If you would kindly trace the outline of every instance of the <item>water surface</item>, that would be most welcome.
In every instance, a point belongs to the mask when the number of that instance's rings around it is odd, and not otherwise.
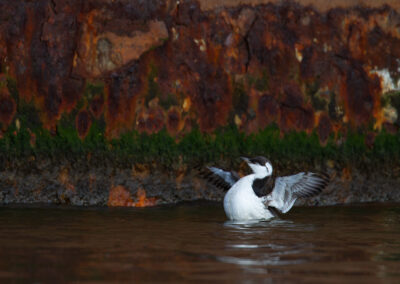
[[[222,207],[219,203],[200,202],[179,205],[140,209],[134,208],[117,209],[99,208],[36,208],[0,207],[0,282],[58,283],[69,282],[91,283],[130,282],[144,281],[151,282],[219,281],[236,283],[273,282],[355,283],[400,283],[400,205],[369,205],[346,207],[294,208],[282,218],[266,222],[239,224],[227,222]]]

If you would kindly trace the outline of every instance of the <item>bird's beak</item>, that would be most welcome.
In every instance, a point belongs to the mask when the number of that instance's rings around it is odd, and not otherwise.
[[[247,163],[249,163],[249,159],[245,157],[239,157]]]

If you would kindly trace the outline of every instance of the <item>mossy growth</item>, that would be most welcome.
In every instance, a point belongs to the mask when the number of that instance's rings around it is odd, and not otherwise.
[[[281,137],[278,127],[270,126],[255,134],[247,135],[232,126],[219,129],[211,134],[205,134],[196,129],[185,135],[181,140],[177,141],[164,130],[150,135],[133,131],[123,134],[119,139],[109,140],[104,137],[104,129],[98,122],[94,121],[88,134],[84,140],[79,139],[76,129],[72,126],[59,125],[55,135],[46,130],[37,128],[30,132],[23,123],[18,131],[12,124],[0,140],[0,153],[9,159],[32,156],[48,156],[54,158],[61,156],[70,159],[90,155],[120,166],[130,167],[132,163],[154,163],[160,166],[172,169],[178,160],[186,164],[227,163],[239,163],[239,156],[250,156],[263,155],[273,160],[276,168],[285,170],[296,168],[306,170],[312,170],[317,165],[324,165],[327,160],[334,161],[336,165],[341,166],[353,165],[362,168],[375,168],[379,164],[379,169],[398,166],[400,159],[400,136],[387,133],[383,131],[376,136],[374,147],[370,150],[365,143],[365,134],[357,132],[349,132],[346,137],[340,145],[331,136],[326,146],[321,146],[316,133],[308,134],[301,132],[291,132]],[[36,142],[34,146],[30,142],[32,132],[36,135]]]
[[[83,97],[88,99],[89,100],[90,100],[99,94],[104,94],[104,90],[105,86],[103,81],[95,81],[93,82],[86,82],[84,93],[84,95]]]

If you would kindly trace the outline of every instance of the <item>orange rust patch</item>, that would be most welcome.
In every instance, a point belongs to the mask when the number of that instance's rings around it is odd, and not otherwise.
[[[144,189],[140,188],[139,188],[137,192],[137,202],[134,203],[133,206],[138,207],[147,207],[156,205],[157,200],[158,199],[154,197],[146,198],[146,192]]]
[[[183,103],[182,107],[183,111],[188,112],[190,110],[191,106],[191,101],[189,97],[186,97],[183,102]]]
[[[75,192],[75,187],[74,185],[70,183],[69,178],[69,172],[67,168],[65,168],[61,170],[58,177],[58,181],[69,190]]]
[[[110,191],[109,194],[109,198],[107,204],[107,205],[112,207],[121,206],[133,206],[133,201],[129,192],[124,186],[119,185],[117,186],[113,186]]]

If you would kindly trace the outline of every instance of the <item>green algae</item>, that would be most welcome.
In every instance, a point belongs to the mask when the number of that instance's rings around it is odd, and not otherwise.
[[[84,97],[88,97],[86,98],[91,99],[96,95],[101,94],[104,94],[104,90],[105,86],[103,81],[92,81],[94,82],[89,81],[87,82],[86,83],[84,93]]]
[[[331,136],[326,146],[320,145],[317,133],[308,134],[301,132],[290,132],[282,137],[278,128],[272,125],[257,133],[246,135],[233,126],[219,129],[211,134],[205,134],[195,129],[185,135],[181,140],[177,141],[164,130],[151,135],[134,131],[123,134],[119,139],[108,140],[104,135],[104,129],[98,121],[94,121],[86,138],[81,141],[74,126],[58,125],[55,135],[46,130],[38,128],[30,131],[36,135],[36,141],[35,145],[30,144],[31,135],[23,123],[18,131],[13,124],[0,140],[0,153],[9,158],[36,156],[48,156],[53,157],[62,156],[71,159],[75,157],[84,157],[89,154],[127,166],[133,163],[152,163],[172,169],[177,160],[185,164],[199,164],[220,162],[237,163],[240,156],[251,156],[262,155],[270,158],[278,168],[283,168],[300,166],[311,169],[317,165],[324,167],[324,163],[329,160],[334,162],[339,167],[350,165],[369,167],[376,167],[376,162],[390,166],[398,165],[400,156],[400,136],[387,133],[383,131],[377,134],[373,149],[368,148],[365,143],[365,134],[356,132],[348,133],[342,143],[338,143]]]

